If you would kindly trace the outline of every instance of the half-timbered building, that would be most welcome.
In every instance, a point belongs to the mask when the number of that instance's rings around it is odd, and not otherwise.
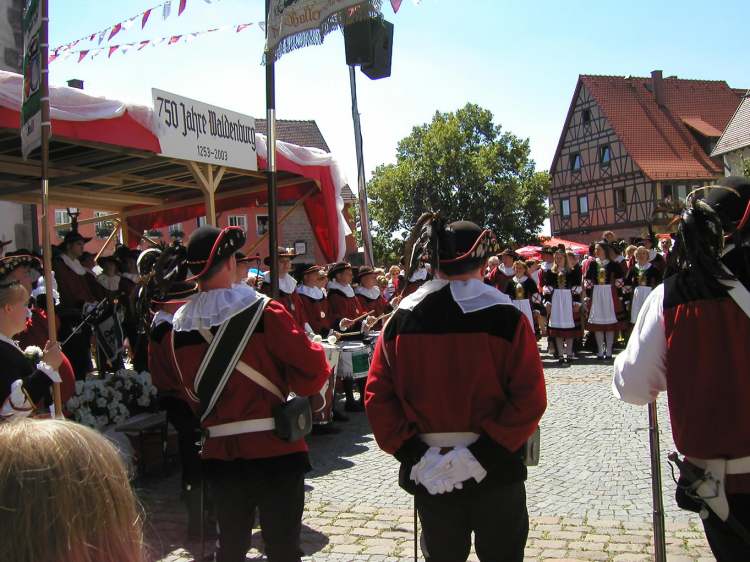
[[[626,239],[643,235],[655,201],[667,198],[684,198],[693,188],[707,184],[723,174],[722,162],[709,156],[741,100],[744,90],[733,89],[723,81],[688,80],[675,77],[663,78],[661,71],[653,71],[651,78],[581,75],[578,81],[565,122],[551,168],[552,182],[550,201],[552,235],[586,243],[601,238],[604,231],[611,230],[620,238]]]

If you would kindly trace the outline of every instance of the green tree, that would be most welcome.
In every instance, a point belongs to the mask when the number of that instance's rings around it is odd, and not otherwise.
[[[743,168],[743,175],[746,177],[750,177],[750,158],[743,158],[742,162]]]
[[[448,220],[469,220],[490,228],[502,243],[524,243],[534,238],[547,215],[546,199],[549,191],[550,177],[547,172],[535,172],[528,142],[494,124],[491,112],[474,104],[468,104],[457,111],[448,113],[437,112],[430,123],[414,127],[411,134],[398,143],[396,164],[378,166],[368,186],[373,224],[374,248],[384,257],[395,252],[400,253],[403,235],[425,210],[440,210]]]

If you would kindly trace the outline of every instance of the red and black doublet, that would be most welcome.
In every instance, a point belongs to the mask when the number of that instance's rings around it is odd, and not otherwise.
[[[315,334],[326,335],[332,326],[329,302],[321,290],[321,298],[315,298],[298,290],[298,296],[301,306],[301,312],[303,323],[309,324]]]
[[[464,313],[452,295],[450,282],[431,281],[439,286],[408,308],[399,307],[389,321],[377,342],[366,386],[366,409],[375,437],[382,449],[405,462],[417,451],[426,450],[418,434],[450,432],[473,432],[481,435],[480,440],[468,448],[494,479],[508,482],[524,480],[527,472],[519,456],[514,455],[534,431],[546,407],[546,394],[541,363],[535,337],[520,311],[509,304],[495,304],[477,311]]]
[[[504,270],[502,264],[495,267],[485,278],[485,283],[493,286],[502,292],[506,292],[508,286],[511,282],[513,277],[515,274],[512,268]]]
[[[582,287],[582,274],[580,264],[576,264],[573,269],[567,269],[563,272],[555,272],[551,269],[544,272],[542,277],[543,295],[544,301],[551,305],[550,315],[548,325],[548,333],[550,337],[573,338],[580,337],[582,333],[580,308],[573,305],[581,303]],[[568,298],[563,295],[566,290],[570,295],[570,317],[568,317],[567,310],[562,310],[562,306],[568,306],[567,302]],[[551,306],[556,299],[565,300],[565,304],[555,302],[555,306]],[[565,321],[571,319],[574,326],[570,327],[570,323]],[[569,327],[560,327],[566,323]],[[557,291],[558,297],[554,297]],[[555,309],[559,306],[560,310]]]
[[[337,331],[341,331],[340,322],[343,319],[353,320],[363,315],[366,311],[362,306],[356,295],[348,296],[342,291],[336,288],[332,288],[329,283],[327,295],[331,318],[331,328]],[[363,319],[359,319],[348,331],[354,331],[359,330]]]
[[[386,314],[392,310],[392,307],[378,289],[378,296],[374,299],[359,290],[355,291],[361,309],[370,313],[370,315],[377,318]],[[372,327],[377,331],[382,325],[382,320]]]
[[[280,303],[295,321],[297,325],[301,330],[304,326],[305,318],[302,304],[298,293],[295,291],[288,293],[279,288],[279,292],[278,296],[275,300]],[[261,287],[261,292],[270,297],[271,295],[271,284],[264,282]]]

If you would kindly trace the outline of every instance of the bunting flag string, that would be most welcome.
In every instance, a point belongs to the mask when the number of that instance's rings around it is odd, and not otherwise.
[[[98,31],[88,34],[68,43],[55,47],[49,51],[58,54],[59,57],[65,51],[71,50],[81,42],[92,42],[96,41],[100,47],[104,41],[108,42],[114,38],[117,34],[132,27],[136,21],[140,21],[141,29],[144,29],[154,11],[161,9],[162,16],[162,20],[166,20],[170,16],[171,12],[172,0],[164,0],[163,2],[152,7],[142,12]],[[177,12],[179,18],[187,8],[188,0],[179,0]],[[213,4],[221,0],[202,0],[207,4]]]
[[[106,52],[108,59],[116,52],[125,54],[131,50],[140,51],[148,46],[157,47],[163,45],[171,46],[181,42],[187,43],[203,35],[221,31],[231,31],[239,33],[252,26],[255,22],[235,24],[211,28],[205,30],[162,37],[158,39],[143,40],[127,43],[108,45],[77,50],[71,49],[50,51],[49,63],[59,60],[64,60],[76,55],[78,64],[87,58],[92,59]]]

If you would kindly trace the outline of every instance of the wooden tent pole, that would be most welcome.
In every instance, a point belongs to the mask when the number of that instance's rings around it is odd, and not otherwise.
[[[40,33],[41,89],[41,169],[43,257],[45,285],[46,289],[46,309],[48,325],[48,338],[51,345],[57,344],[57,327],[53,289],[51,247],[48,216],[49,212],[49,141],[51,133],[51,125],[49,91],[48,58],[48,0],[40,0],[41,20],[42,18]],[[53,401],[56,418],[63,418],[60,383],[54,382],[53,387]]]
[[[110,244],[115,237],[121,229],[121,225],[118,221],[114,221],[116,225],[112,232],[107,239],[104,244],[97,253],[94,260],[96,263],[104,251]]]

